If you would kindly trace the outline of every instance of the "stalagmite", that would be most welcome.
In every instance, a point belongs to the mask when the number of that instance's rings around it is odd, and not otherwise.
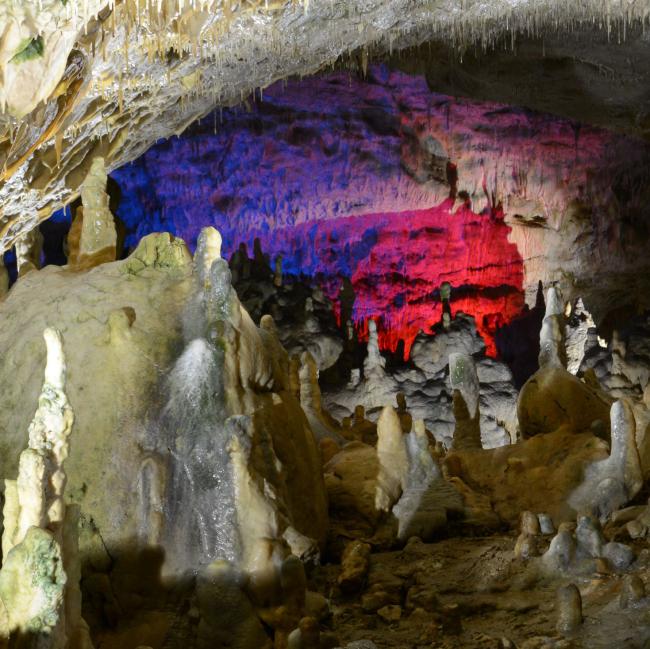
[[[231,282],[231,274],[227,262],[221,258],[213,261],[206,282],[208,287],[203,296],[206,323],[209,337],[224,350],[224,381],[227,407],[234,413],[246,413],[255,410],[253,388],[270,389],[276,379],[274,375],[274,360],[271,353],[260,353],[264,346],[259,330],[252,321],[247,311],[243,309]]]
[[[544,513],[538,513],[538,520],[540,529],[540,533],[543,535],[553,534],[555,532],[555,528],[553,522],[551,518],[548,514]]]
[[[570,530],[565,526],[561,526],[557,534],[551,541],[549,548],[542,558],[543,563],[551,572],[564,571],[568,569],[575,556],[576,550],[576,542]]]
[[[582,623],[582,599],[580,592],[575,584],[569,584],[558,589],[557,594],[557,631],[563,635],[570,635],[576,632]]]
[[[323,412],[321,393],[318,381],[318,367],[312,355],[308,352],[304,352],[300,357],[300,366],[298,371],[299,385],[299,397],[301,406],[306,415],[312,430],[317,439],[332,438],[339,442],[343,441],[335,427],[335,423]]]
[[[369,320],[368,325],[368,334],[367,355],[363,367],[365,376],[367,380],[376,375],[383,376],[386,362],[379,350],[377,327],[375,320]]]
[[[475,365],[471,356],[460,353],[453,353],[449,355],[450,383],[453,391],[455,426],[452,447],[455,450],[482,449],[480,426],[479,399],[479,383]]]
[[[580,592],[575,584],[569,584],[558,589],[557,594],[557,631],[563,635],[570,635],[576,632],[582,623],[583,619],[582,614],[582,600]]]
[[[12,635],[37,634],[48,638],[46,647],[54,649],[64,649],[66,640],[64,628],[65,592],[66,576],[64,572],[61,547],[51,532],[39,527],[30,527],[21,542],[12,549],[10,553],[3,558],[3,565],[0,571],[0,641],[6,647]]]
[[[624,375],[626,367],[625,368],[626,351],[627,353],[625,341],[621,336],[619,331],[615,330],[613,331],[611,343],[612,361],[611,373],[614,375]]]
[[[31,271],[40,269],[43,244],[43,236],[38,228],[33,228],[16,240],[15,250],[16,252],[16,264],[18,273],[18,277],[22,277]]]
[[[6,533],[13,528],[13,533],[2,546],[8,550],[20,542],[30,526],[45,527],[59,534],[57,540],[61,540],[60,533],[65,514],[63,495],[66,479],[63,464],[68,454],[68,440],[72,427],[74,416],[64,391],[66,369],[60,333],[53,329],[45,329],[44,336],[48,350],[44,382],[38,408],[29,429],[29,446],[21,455],[17,484],[18,516],[15,525],[6,526]]]
[[[86,268],[95,266],[102,263],[115,260],[117,252],[117,237],[114,219],[109,207],[109,197],[106,192],[107,176],[103,158],[97,157],[92,160],[91,167],[81,187],[82,213],[76,217],[82,219],[79,237],[78,250],[71,250],[72,263]]]
[[[577,552],[579,557],[583,557],[596,558],[602,556],[602,551],[605,541],[599,524],[597,520],[588,515],[578,515],[577,525],[575,533],[577,545]]]
[[[533,513],[528,511],[524,511],[521,515],[521,525],[520,530],[522,534],[537,536],[541,533],[539,521],[538,517]]]
[[[574,375],[578,373],[584,357],[585,351],[590,334],[594,332],[596,326],[590,313],[587,311],[581,298],[579,298],[576,302],[565,330],[567,365],[567,370]]]
[[[314,314],[314,302],[312,297],[307,297],[305,301],[305,331],[312,333],[319,333],[319,323],[317,319]]]
[[[309,352],[304,352],[300,357],[299,381],[300,385],[300,401],[302,406],[305,411],[319,411],[321,407],[321,396],[320,389],[318,385],[318,370],[315,362],[312,356]]]
[[[0,636],[7,638],[16,631],[49,634],[48,647],[55,649],[69,648],[85,649],[91,646],[87,626],[81,617],[80,568],[77,543],[79,510],[74,506],[66,506],[63,499],[66,482],[64,463],[69,453],[69,438],[74,420],[74,416],[65,392],[66,368],[60,332],[48,327],[43,333],[47,348],[47,360],[38,408],[29,427],[28,447],[20,455],[18,479],[5,481],[4,529],[2,538],[3,564],[0,573],[0,602],[8,614],[0,622]]]
[[[377,423],[377,454],[379,462],[379,468],[375,498],[375,508],[380,511],[389,511],[400,496],[403,489],[405,488],[409,465],[405,442],[399,419],[394,409],[390,406],[386,406],[382,411]]]
[[[218,230],[212,227],[207,227],[202,229],[197,240],[197,245],[194,260],[200,282],[203,288],[207,289],[209,286],[210,270],[214,261],[221,258],[222,237]]]
[[[564,330],[565,326],[564,307],[559,289],[553,286],[548,289],[547,295],[545,316],[543,320],[540,335],[539,367],[562,367],[566,368],[567,364],[565,344],[565,335]]]
[[[344,549],[341,561],[341,571],[337,579],[338,585],[344,592],[349,593],[357,591],[361,588],[368,572],[371,552],[371,545],[357,540],[347,543]]]
[[[650,508],[644,505],[650,472],[650,211],[646,209],[650,176],[650,113],[648,109],[650,0],[361,0],[325,2],[263,0],[0,0],[0,253],[0,393],[0,478],[4,479],[0,581],[0,649],[92,649],[81,609],[103,649],[375,649],[379,647],[452,647],[650,649],[646,591]],[[40,334],[48,322],[64,332],[66,357],[57,331],[47,329],[48,358],[38,409],[26,435],[42,382]],[[66,248],[61,246],[70,213],[75,210]]]
[[[541,532],[538,517],[530,511],[525,511],[521,513],[520,526],[520,533],[517,539],[514,552],[516,557],[526,560],[538,554],[537,547],[537,538]]]
[[[612,400],[586,373],[583,381],[566,369],[567,363],[564,305],[558,288],[551,286],[548,290],[544,317],[540,333],[539,369],[526,381],[519,394],[517,412],[522,436],[527,437],[556,430],[563,426],[575,432],[604,430]],[[572,369],[576,369],[577,350],[572,349]]]
[[[542,563],[551,574],[574,572],[580,573],[586,570],[593,570],[603,565],[605,572],[623,572],[631,566],[635,559],[635,555],[632,549],[625,544],[614,541],[607,542],[599,522],[596,518],[586,514],[578,515],[577,525],[570,523],[562,523],[548,550],[542,558]]]
[[[398,538],[403,541],[415,535],[422,540],[430,540],[436,532],[447,524],[447,510],[453,510],[457,512],[462,509],[462,500],[459,494],[442,478],[442,474],[430,451],[429,442],[423,420],[415,420],[412,429],[405,437],[409,466],[402,495],[391,511],[398,520]]]
[[[604,518],[626,503],[638,493],[644,482],[635,438],[636,428],[634,415],[629,405],[621,399],[612,405],[610,413],[611,423],[611,450],[608,458],[592,464],[586,468],[584,480],[569,498],[569,503],[578,511],[593,511],[599,518]]]
[[[633,574],[631,575],[626,575],[623,580],[623,587],[619,599],[619,606],[624,609],[637,603],[645,598],[646,594],[646,590],[644,582],[638,575]]]
[[[274,274],[273,283],[276,288],[281,288],[283,283],[282,264],[283,259],[281,255],[279,255],[275,258],[274,269]]]

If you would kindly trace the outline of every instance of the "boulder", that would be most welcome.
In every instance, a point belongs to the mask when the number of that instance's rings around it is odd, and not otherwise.
[[[339,586],[344,593],[349,593],[359,591],[364,583],[368,572],[371,548],[369,544],[354,540],[346,544],[341,561],[341,571],[337,580]]]
[[[561,367],[550,365],[539,369],[522,387],[517,404],[517,415],[522,436],[527,437],[552,432],[562,427],[575,432],[584,432],[590,430],[595,421],[603,422],[608,433],[609,411],[612,400],[603,393],[590,387]]]

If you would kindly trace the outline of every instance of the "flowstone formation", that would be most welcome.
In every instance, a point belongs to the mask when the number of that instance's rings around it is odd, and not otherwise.
[[[324,493],[318,470],[319,462],[314,436],[296,398],[289,390],[289,359],[276,337],[271,322],[259,329],[243,309],[231,284],[229,265],[219,256],[220,236],[214,229],[203,230],[194,260],[198,287],[185,316],[185,349],[171,370],[161,420],[150,428],[144,441],[149,460],[158,468],[155,484],[149,483],[154,503],[162,501],[174,525],[162,529],[160,541],[176,571],[217,559],[230,559],[250,574],[263,573],[279,566],[288,544],[299,554],[324,540],[326,521]],[[151,508],[146,492],[142,508]],[[307,515],[306,502],[312,506],[311,516]],[[194,503],[194,513],[187,508],[187,503]]]
[[[20,279],[2,304],[4,323],[20,322],[23,346],[45,318],[67,331],[69,395],[75,407],[78,442],[66,464],[69,494],[79,521],[79,551],[89,619],[94,628],[128,608],[133,597],[140,598],[134,617],[178,606],[193,594],[185,587],[200,572],[209,582],[213,563],[226,561],[241,594],[232,601],[249,601],[250,614],[243,623],[258,638],[268,638],[265,628],[284,638],[300,622],[303,607],[288,616],[273,611],[282,606],[285,595],[277,589],[285,560],[292,554],[314,560],[325,545],[327,509],[317,441],[291,385],[289,357],[280,344],[268,316],[259,329],[244,310],[231,286],[228,265],[219,255],[220,234],[213,229],[205,229],[193,261],[183,243],[165,234],[148,236],[125,261],[40,270]],[[29,362],[38,360],[5,339],[5,367],[19,367],[20,382],[4,375],[3,442],[6,446],[4,475],[18,468],[17,488],[7,482],[3,554],[11,559],[30,525],[62,525],[64,476],[58,468],[68,451],[64,441],[72,422],[68,403],[62,394],[61,356],[53,342],[48,361],[43,406],[61,404],[59,439],[41,439],[52,414],[40,410],[30,429],[30,448],[52,448],[55,460],[42,462],[34,449],[17,455],[13,449],[24,440],[16,425],[27,414],[17,388],[28,394],[34,379]],[[207,619],[199,632],[203,643],[222,638],[220,623]],[[22,497],[29,480],[40,476],[44,488],[42,499]],[[43,290],[43,302],[30,311],[32,291]],[[35,535],[38,554],[56,551]],[[51,556],[66,569],[64,544],[61,557]],[[97,471],[108,461],[114,468],[109,472]],[[78,568],[66,573],[73,581],[80,573]],[[164,294],[168,310],[157,308]],[[223,615],[238,616],[240,612],[224,610]],[[101,235],[104,223],[94,220]],[[119,484],[134,485],[125,492]],[[73,646],[70,639],[59,646]]]

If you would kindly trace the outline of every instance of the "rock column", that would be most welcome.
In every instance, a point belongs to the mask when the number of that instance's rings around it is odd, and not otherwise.
[[[75,221],[81,220],[78,224],[73,223],[68,241],[70,251],[69,264],[89,268],[106,262],[115,261],[117,254],[117,236],[114,219],[109,207],[109,197],[106,192],[107,176],[103,158],[97,157],[92,160],[91,167],[81,187],[82,208],[78,210]],[[78,233],[78,244],[75,240],[74,232]]]
[[[379,417],[377,424],[377,453],[379,465],[375,498],[375,506],[378,511],[389,511],[400,496],[405,487],[409,468],[408,456],[405,442],[398,415],[392,407],[386,406]]]
[[[540,333],[540,351],[538,359],[540,368],[547,367],[561,367],[566,368],[567,362],[565,343],[565,326],[564,307],[559,289],[555,287],[550,287],[547,292],[546,309]]]
[[[0,636],[7,638],[15,632],[44,634],[48,648],[59,649],[65,647],[82,649],[91,646],[88,629],[81,617],[80,569],[77,542],[78,507],[66,507],[63,497],[66,481],[64,462],[68,455],[70,435],[74,419],[73,413],[64,390],[66,369],[60,332],[48,327],[44,333],[47,350],[45,377],[37,411],[29,428],[28,448],[20,454],[18,480],[6,480],[2,545],[4,562],[0,574],[0,609],[7,615],[0,615]]]
[[[38,270],[41,266],[41,257],[43,245],[43,237],[37,226],[28,232],[20,236],[15,245],[17,270],[18,270],[18,278],[22,277],[33,270]]]
[[[199,235],[194,260],[200,283],[203,289],[208,289],[210,284],[210,271],[214,261],[221,258],[222,237],[218,230],[212,227],[207,227],[202,229]]]
[[[479,383],[475,365],[471,356],[461,353],[453,353],[449,355],[450,381],[453,392],[453,406],[456,423],[452,445],[453,450],[482,449],[480,426],[479,399]]]
[[[611,431],[611,450],[608,458],[589,465],[585,471],[585,478],[582,483],[571,495],[568,502],[577,511],[592,511],[601,519],[606,517],[634,497],[643,486],[643,475],[635,437],[636,423],[631,407],[622,399],[613,404],[610,411]]]
[[[560,634],[565,635],[571,635],[576,632],[582,623],[582,603],[580,591],[573,583],[569,585],[559,588],[557,594],[557,629]]]

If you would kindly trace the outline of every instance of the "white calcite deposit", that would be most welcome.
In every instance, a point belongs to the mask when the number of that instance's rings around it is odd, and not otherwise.
[[[88,649],[92,647],[87,626],[81,617],[81,596],[79,585],[81,573],[77,539],[79,507],[65,505],[64,494],[67,478],[64,463],[68,456],[74,416],[65,392],[66,367],[60,331],[47,327],[43,334],[47,349],[45,376],[35,415],[29,427],[28,447],[20,454],[17,480],[5,480],[2,545],[3,562],[0,571],[0,637],[7,640],[20,634],[33,634],[41,637],[46,646],[55,649],[65,648]]]

